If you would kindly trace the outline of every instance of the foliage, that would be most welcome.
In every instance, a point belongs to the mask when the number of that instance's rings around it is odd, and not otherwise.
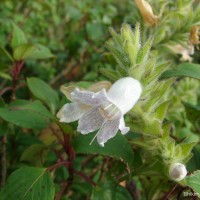
[[[199,160],[200,150],[199,146],[200,122],[200,70],[199,43],[200,7],[197,1],[181,0],[175,1],[151,0],[121,1],[103,0],[94,2],[89,0],[81,1],[64,0],[24,1],[17,2],[5,0],[0,6],[1,11],[0,50],[0,135],[1,163],[0,167],[1,175],[0,199],[66,200],[85,199],[112,199],[116,200],[135,199],[149,199],[153,200],[164,199],[176,199],[183,196],[185,191],[199,194],[200,164]],[[128,76],[137,79],[142,84],[142,95],[131,111],[125,117],[126,124],[131,128],[127,136],[119,133],[102,147],[95,141],[91,142],[96,133],[85,135],[80,134],[77,130],[77,122],[69,123],[59,122],[56,115],[59,110],[68,100],[58,90],[63,83],[61,90],[70,100],[72,91],[77,87],[81,89],[96,92],[103,88],[108,89],[111,85],[110,81],[114,82]],[[185,165],[189,174],[181,181],[174,180],[169,174],[170,166],[175,163],[181,163]]]

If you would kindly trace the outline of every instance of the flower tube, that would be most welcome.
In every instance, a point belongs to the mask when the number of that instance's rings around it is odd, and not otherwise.
[[[131,128],[125,126],[124,115],[132,109],[139,99],[141,95],[142,89],[141,85],[139,81],[130,77],[126,77],[118,80],[112,85],[108,91],[104,89],[96,93],[91,91],[81,90],[79,88],[75,88],[71,93],[70,99],[72,103],[65,104],[58,113],[57,116],[60,120],[60,122],[64,122],[69,123],[78,120],[78,126],[77,130],[83,134],[87,134],[98,130],[96,137],[98,142],[101,146],[116,135],[118,130],[120,130],[122,134],[126,134]]]

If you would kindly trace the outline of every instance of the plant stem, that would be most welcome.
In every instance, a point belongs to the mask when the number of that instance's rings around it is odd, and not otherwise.
[[[67,159],[69,163],[68,172],[69,170],[69,176],[67,180],[68,183],[65,189],[65,193],[71,185],[72,185],[74,176],[73,162],[75,158],[75,155],[74,150],[71,144],[71,140],[70,136],[66,134],[62,131],[64,139],[64,148],[66,153],[68,157],[68,159]]]
[[[61,166],[67,166],[68,164],[68,162],[66,161],[63,161],[59,162],[47,168],[48,171],[52,171],[52,170],[56,169]]]
[[[10,90],[12,90],[12,88],[13,87],[10,86],[6,87],[0,91],[0,96],[1,96],[5,93]]]
[[[67,187],[68,187],[68,182],[63,182],[61,189],[59,192],[59,193],[56,194],[55,200],[60,200],[65,192]]]
[[[168,200],[170,196],[174,191],[177,187],[179,185],[175,184],[162,198],[162,200]]]
[[[60,200],[62,197],[68,190],[72,184],[73,183],[74,175],[75,174],[76,174],[81,177],[87,182],[94,186],[96,186],[96,183],[95,183],[87,176],[81,172],[78,171],[73,168],[73,164],[75,157],[75,153],[73,147],[71,143],[71,139],[70,135],[66,134],[65,133],[60,126],[60,130],[61,130],[63,135],[63,139],[60,137],[56,131],[56,129],[55,131],[51,125],[50,128],[53,134],[58,140],[61,145],[62,145],[63,149],[67,155],[68,157],[66,162],[62,157],[62,156],[57,155],[57,152],[56,154],[59,158],[61,161],[48,168],[48,170],[53,170],[57,168],[58,167],[62,166],[62,165],[66,167],[69,173],[69,177],[67,179],[62,185],[60,190],[57,194],[55,200]],[[64,142],[63,140],[64,138]]]
[[[15,95],[17,88],[17,83],[19,76],[20,73],[24,64],[24,61],[17,61],[14,66],[12,70],[12,83],[13,81],[12,88],[13,93],[12,91],[12,95],[11,99],[13,100],[16,99]]]
[[[96,186],[96,183],[94,182],[87,176],[81,172],[74,170],[73,171],[74,173],[83,178],[89,183],[94,186]]]
[[[58,141],[63,147],[64,149],[64,143],[62,139],[58,133],[57,133],[55,129],[54,131],[54,128],[50,125],[49,127],[52,132],[52,134],[56,137]]]

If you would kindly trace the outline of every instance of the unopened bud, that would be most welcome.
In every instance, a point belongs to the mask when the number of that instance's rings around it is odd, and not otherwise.
[[[176,181],[180,181],[184,179],[187,174],[187,171],[185,165],[184,165],[180,163],[175,163],[171,165],[169,169],[169,175],[172,179]]]

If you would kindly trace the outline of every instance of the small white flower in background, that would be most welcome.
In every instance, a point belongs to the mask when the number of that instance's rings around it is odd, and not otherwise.
[[[130,77],[126,77],[116,81],[107,92],[104,88],[101,91],[95,92],[83,90],[76,88],[68,96],[67,92],[62,92],[73,102],[64,105],[58,113],[57,116],[60,120],[60,122],[64,122],[69,123],[78,120],[78,126],[77,130],[83,134],[87,134],[99,130],[96,135],[98,143],[102,146],[110,139],[114,137],[117,133],[118,129],[120,130],[122,134],[126,134],[130,128],[125,126],[124,117],[125,114],[132,109],[140,97],[142,90],[141,85],[139,81]]]
[[[177,54],[181,54],[182,57],[179,59],[182,61],[187,61],[192,62],[192,58],[193,57],[189,56],[194,54],[194,49],[193,45],[189,45],[187,48],[179,44],[175,45],[168,45],[167,47],[173,52]]]
[[[185,165],[184,165],[180,163],[175,163],[171,165],[169,169],[169,174],[170,178],[171,178],[176,181],[180,181],[184,179],[187,174],[187,171]]]

